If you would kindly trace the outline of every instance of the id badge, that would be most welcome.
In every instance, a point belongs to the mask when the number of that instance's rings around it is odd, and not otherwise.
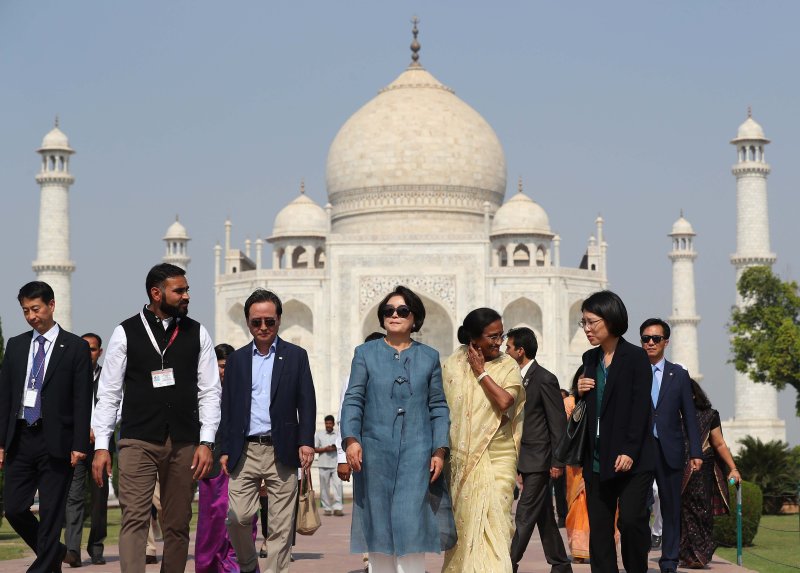
[[[164,387],[171,386],[175,385],[175,382],[172,367],[167,369],[152,371],[151,374],[154,388],[159,388]]]
[[[34,389],[26,389],[24,400],[24,407],[32,408],[35,407],[38,393],[38,390]]]
[[[599,438],[600,434],[600,418],[597,418],[596,437]]]

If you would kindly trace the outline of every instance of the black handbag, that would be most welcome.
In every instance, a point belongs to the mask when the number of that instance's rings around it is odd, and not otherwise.
[[[588,437],[586,417],[586,400],[579,400],[576,404],[571,414],[568,419],[566,430],[554,452],[554,458],[558,461],[567,465],[579,466],[583,464],[583,458],[585,451]]]

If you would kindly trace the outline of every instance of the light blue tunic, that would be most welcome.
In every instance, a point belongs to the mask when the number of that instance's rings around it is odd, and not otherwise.
[[[343,402],[341,428],[343,440],[351,436],[360,442],[363,450],[362,472],[354,473],[354,506],[351,530],[351,552],[373,552],[400,556],[413,553],[438,552],[455,544],[455,528],[450,501],[441,478],[430,488],[430,458],[436,449],[449,446],[449,411],[443,390],[438,351],[416,341],[400,354],[380,338],[356,347],[348,388]]]

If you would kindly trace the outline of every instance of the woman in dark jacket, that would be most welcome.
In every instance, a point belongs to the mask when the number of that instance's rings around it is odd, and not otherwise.
[[[583,354],[584,373],[578,382],[578,393],[587,403],[586,412],[589,437],[583,459],[583,474],[586,484],[590,531],[590,560],[592,572],[618,572],[614,533],[614,519],[618,507],[619,515],[617,524],[621,535],[622,562],[627,573],[646,573],[650,538],[647,507],[647,492],[651,488],[655,463],[650,396],[652,371],[646,354],[642,348],[629,343],[622,338],[628,327],[627,311],[620,297],[609,290],[591,294],[582,304],[583,317],[580,323],[591,345],[596,347]]]

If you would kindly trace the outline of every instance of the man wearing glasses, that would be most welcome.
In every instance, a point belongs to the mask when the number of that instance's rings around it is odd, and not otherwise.
[[[308,471],[314,456],[314,435],[316,419],[316,400],[307,351],[278,337],[283,306],[278,296],[268,290],[258,289],[249,296],[244,307],[244,313],[253,341],[230,355],[226,361],[222,405],[222,454],[220,461],[223,471],[230,476],[229,493],[228,532],[242,573],[258,570],[258,556],[252,536],[253,518],[259,508],[259,490],[263,479],[266,485],[268,500],[268,528],[266,572],[288,571],[293,532],[298,466]]]
[[[666,322],[658,318],[651,318],[644,321],[640,327],[641,344],[648,356],[653,372],[651,399],[653,411],[653,425],[652,430],[657,446],[655,481],[658,488],[661,513],[663,520],[662,555],[658,562],[662,573],[675,572],[678,565],[680,534],[681,483],[685,464],[684,451],[684,429],[689,442],[689,453],[692,471],[698,471],[703,463],[696,413],[693,400],[689,373],[683,368],[666,360],[664,356],[666,347],[669,343],[670,327]]]
[[[213,463],[214,440],[220,417],[220,380],[213,343],[206,329],[188,316],[189,290],[184,269],[164,262],[153,267],[147,275],[146,286],[149,302],[142,310],[116,327],[109,341],[100,378],[92,424],[95,437],[95,450],[92,468],[94,480],[100,488],[112,470],[108,444],[114,431],[121,401],[119,453],[119,497],[122,513],[119,547],[121,570],[126,573],[144,573],[146,566],[146,545],[156,478],[160,484],[164,541],[162,571],[183,571],[186,565],[193,493],[192,482],[205,477]]]

